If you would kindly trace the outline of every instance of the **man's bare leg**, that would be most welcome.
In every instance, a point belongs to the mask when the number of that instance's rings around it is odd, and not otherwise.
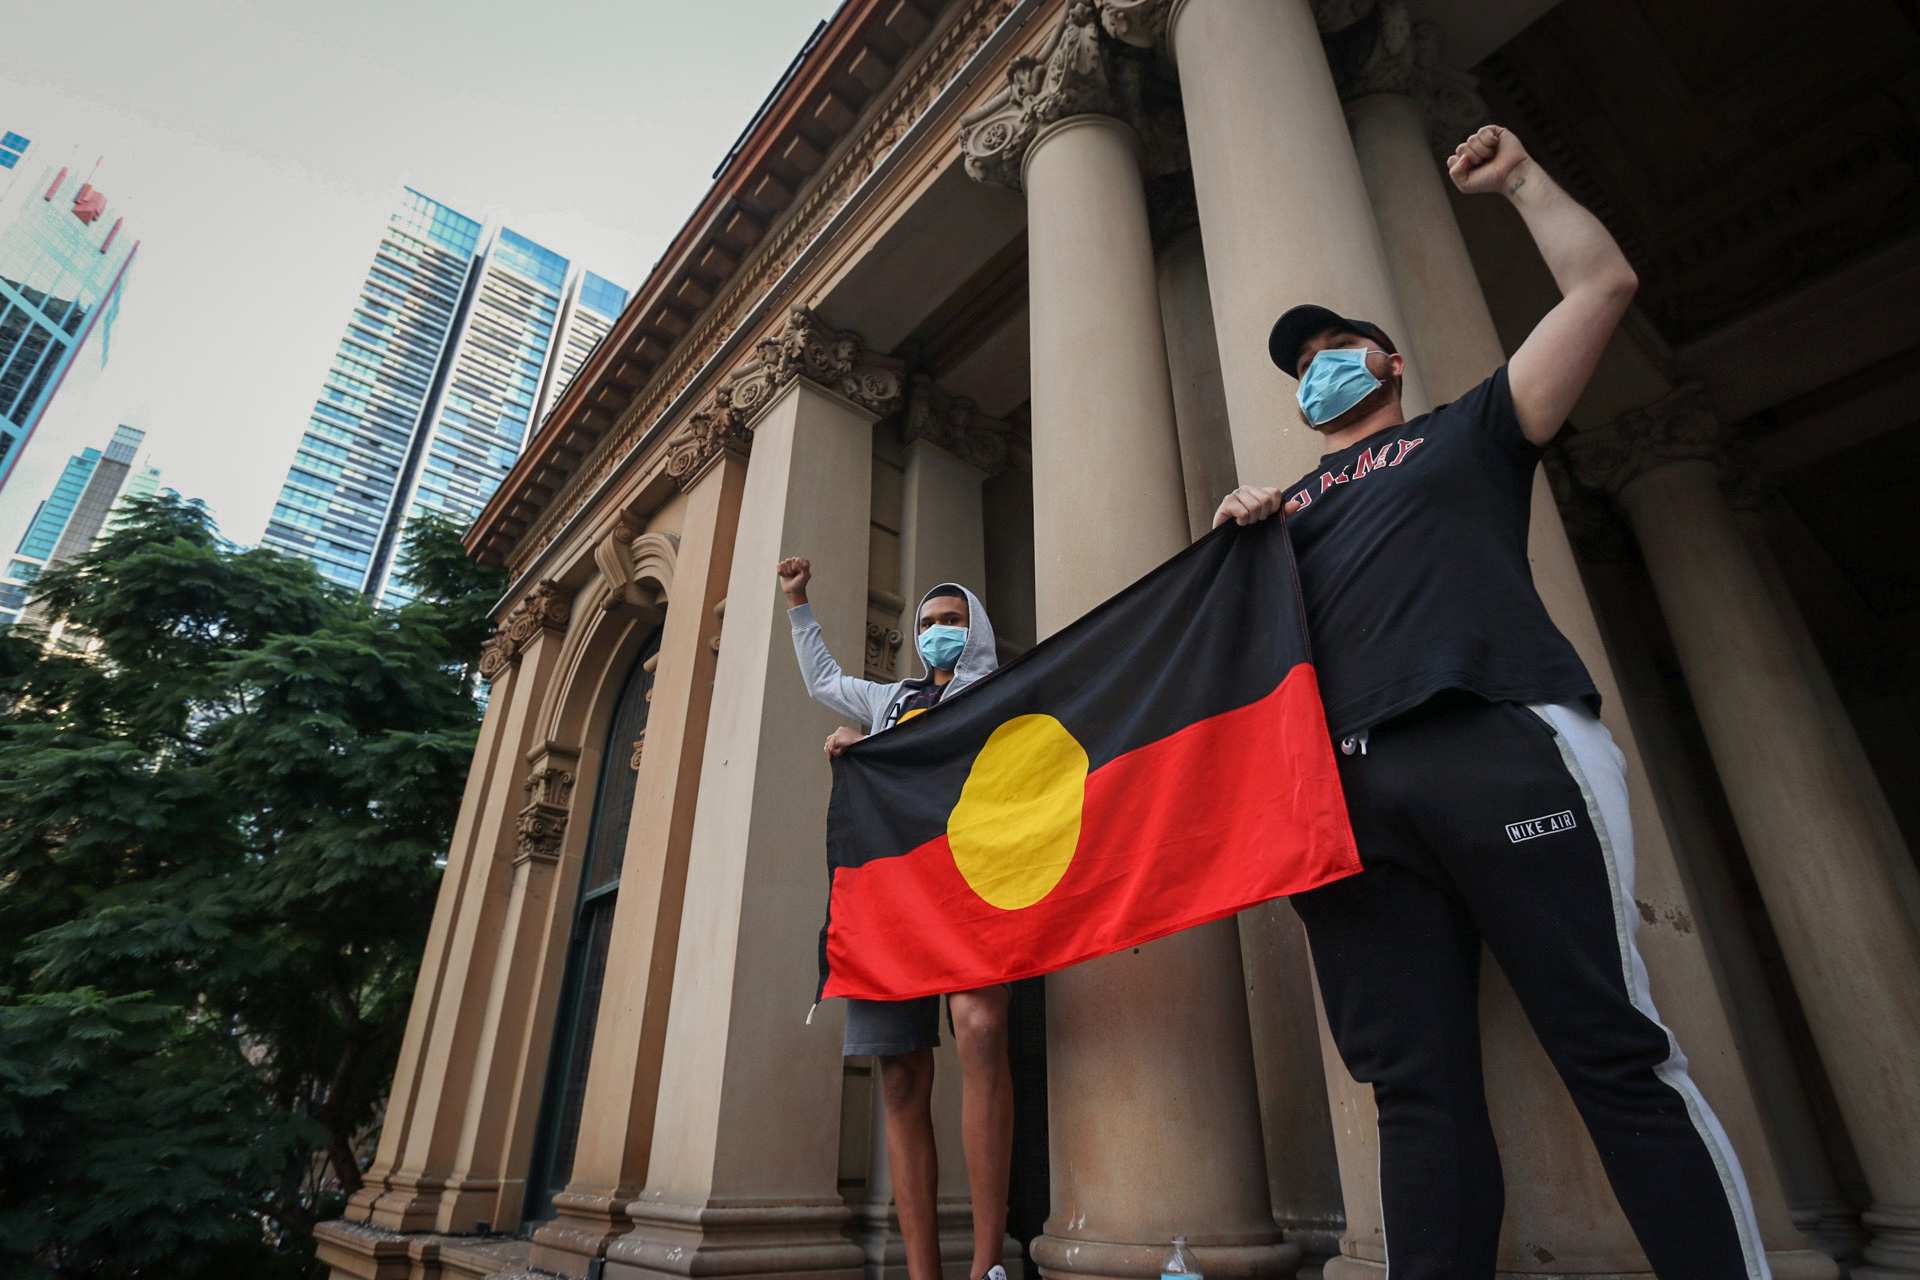
[[[949,996],[963,1081],[962,1127],[973,1217],[973,1259],[968,1274],[976,1279],[1001,1262],[1006,1230],[1013,1127],[1012,1084],[1008,1045],[1009,987],[999,986]]]
[[[885,1137],[892,1176],[894,1199],[907,1259],[909,1280],[941,1280],[936,1209],[937,1157],[931,1105],[934,1064],[931,1049],[879,1058],[885,1121]]]

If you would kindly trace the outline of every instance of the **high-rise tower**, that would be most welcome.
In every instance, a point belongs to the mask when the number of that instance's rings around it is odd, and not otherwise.
[[[528,435],[620,311],[626,291],[504,225],[494,230],[409,188],[388,226],[263,538],[264,545],[312,560],[327,577],[393,605],[410,597],[396,557],[407,524],[427,512],[470,524],[517,457]]]
[[[28,182],[19,167],[30,141],[17,133],[0,130],[0,491],[74,361],[96,327],[102,328],[102,353],[118,296],[139,245],[125,233],[124,219],[111,209],[105,193],[67,168],[50,169],[38,179]]]

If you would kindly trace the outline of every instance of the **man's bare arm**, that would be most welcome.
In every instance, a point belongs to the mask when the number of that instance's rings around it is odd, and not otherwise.
[[[1496,126],[1485,126],[1467,139],[1448,160],[1448,173],[1462,193],[1502,192],[1521,214],[1561,292],[1563,298],[1539,323],[1509,360],[1509,385],[1522,431],[1529,441],[1544,446],[1555,436],[1585,388],[1638,287],[1637,277],[1616,242],[1597,218],[1571,198],[1527,154],[1516,135]]]

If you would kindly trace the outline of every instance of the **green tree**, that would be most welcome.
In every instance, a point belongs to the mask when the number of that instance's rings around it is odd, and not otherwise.
[[[89,650],[46,648],[31,630],[0,631],[0,1270],[109,1277],[296,1276],[311,1268],[310,1230],[360,1184],[359,1150],[384,1101],[478,722],[473,666],[501,580],[466,560],[451,524],[423,521],[409,532],[402,563],[421,594],[411,604],[383,610],[324,582],[308,563],[223,542],[199,505],[161,496],[139,502],[86,557],[43,575],[35,587],[47,610],[93,641]]]

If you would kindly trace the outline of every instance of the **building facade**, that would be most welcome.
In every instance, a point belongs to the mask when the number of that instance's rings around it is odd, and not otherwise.
[[[157,493],[161,472],[157,465],[137,461],[146,432],[123,424],[117,427],[104,450],[89,447],[71,456],[47,498],[40,503],[0,580],[0,626],[16,622],[27,612],[32,583],[41,573],[78,557],[90,549],[106,529],[110,513],[124,501]]]
[[[1558,294],[1509,206],[1452,194],[1438,161],[1473,126],[1496,119],[1617,234],[1645,284],[1536,484],[1530,547],[1538,591],[1593,673],[1630,779],[1638,848],[1637,925],[1656,1000],[1743,1158],[1775,1277],[1920,1276],[1919,755],[1920,586],[1908,563],[1918,346],[1911,130],[1870,105],[1913,86],[1920,32],[1888,11],[1864,44],[1791,7],[1731,26],[1714,6],[1604,0],[848,0],[810,46],[479,516],[467,546],[512,577],[481,667],[493,684],[374,1161],[319,1248],[334,1277],[765,1276],[884,1280],[905,1274],[869,1064],[840,1059],[839,1009],[812,1004],[832,720],[802,690],[772,569],[785,553],[813,559],[813,607],[845,667],[896,679],[918,592],[943,579],[981,585],[1009,656],[1050,634],[1191,541],[1236,482],[1287,483],[1321,456],[1264,348],[1275,315],[1308,299],[1378,321],[1400,344],[1409,414],[1451,400],[1492,373]],[[1214,1276],[1384,1277],[1372,1104],[1329,1048],[1292,908],[1282,903],[1054,975],[1016,999],[1017,1154],[1010,1261],[1089,1280],[1153,1275],[1177,1232]],[[1509,1176],[1503,1275],[1622,1277],[1650,1274],[1569,1099],[1491,964],[1482,998],[1488,1097]],[[943,1258],[961,1280],[970,1256],[955,1062],[943,1046],[935,1093],[942,1143]]]
[[[392,605],[409,597],[395,560],[407,524],[426,511],[469,525],[519,455],[545,392],[552,396],[611,322],[625,296],[619,288],[505,226],[495,229],[409,188],[389,222],[266,529],[262,545],[309,559],[330,579]]]
[[[18,166],[30,142],[8,130],[0,135],[0,491],[81,350],[98,327],[102,362],[118,299],[139,246],[125,231],[124,218],[111,208],[104,192],[66,167],[49,168],[35,182],[26,181]]]

